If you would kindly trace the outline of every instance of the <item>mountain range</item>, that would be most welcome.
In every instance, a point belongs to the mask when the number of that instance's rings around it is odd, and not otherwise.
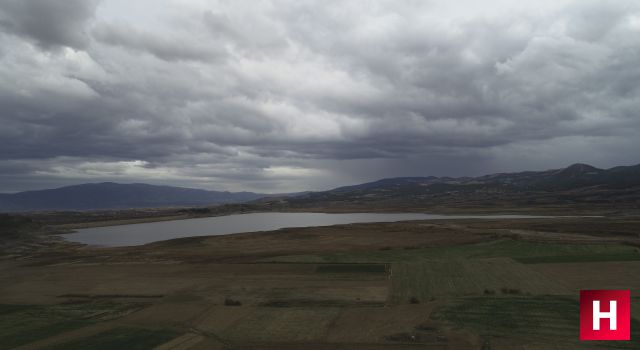
[[[121,184],[109,182],[103,183],[93,183],[70,186],[53,189],[21,192],[12,194],[0,194],[0,211],[8,212],[46,210],[79,210],[160,207],[206,206],[207,205],[245,202],[268,196],[264,194],[249,192],[237,192],[215,191],[167,186],[161,186],[145,184]]]
[[[311,193],[287,199],[288,205],[295,207],[313,206],[318,207],[344,206],[349,204],[374,207],[432,207],[437,206],[458,207],[489,206],[493,207],[518,205],[530,206],[579,204],[596,205],[623,204],[627,206],[640,207],[640,165],[630,166],[620,166],[608,169],[601,169],[585,164],[574,164],[566,168],[543,171],[529,171],[513,173],[500,173],[476,177],[409,177],[389,178],[357,185],[341,187],[328,191]]]
[[[328,191],[273,195],[249,192],[226,192],[143,184],[94,183],[71,186],[54,189],[22,192],[13,194],[0,194],[0,211],[9,212],[47,210],[76,210],[206,206],[222,204],[254,202],[261,203],[276,202],[287,207],[324,207],[352,205],[379,207],[412,207],[445,205],[463,207],[468,206],[525,205],[529,206],[561,204],[620,205],[640,207],[640,165],[601,169],[585,164],[575,164],[566,168],[543,171],[529,171],[513,173],[500,173],[475,177],[405,177],[389,178],[357,185],[340,187]]]

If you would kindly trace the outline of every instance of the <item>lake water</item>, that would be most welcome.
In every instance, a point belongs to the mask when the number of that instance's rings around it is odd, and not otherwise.
[[[80,229],[73,233],[63,235],[67,240],[84,244],[111,247],[140,245],[163,240],[186,237],[212,235],[222,235],[246,232],[269,231],[283,228],[298,227],[325,226],[341,224],[376,222],[391,222],[413,220],[455,219],[482,218],[486,219],[505,218],[536,218],[540,216],[510,215],[443,215],[412,213],[352,213],[338,214],[316,213],[254,213],[158,222]]]

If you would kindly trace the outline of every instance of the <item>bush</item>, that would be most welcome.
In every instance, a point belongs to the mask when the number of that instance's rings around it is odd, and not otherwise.
[[[230,298],[226,298],[224,302],[224,305],[227,306],[240,306],[243,304],[238,300],[234,300]]]
[[[501,290],[502,293],[505,294],[521,294],[521,291],[519,289],[509,288],[503,287]]]
[[[409,303],[412,304],[418,304],[420,303],[419,299],[414,296],[409,299]]]
[[[494,295],[495,293],[495,291],[494,290],[484,289],[484,294],[487,295]]]

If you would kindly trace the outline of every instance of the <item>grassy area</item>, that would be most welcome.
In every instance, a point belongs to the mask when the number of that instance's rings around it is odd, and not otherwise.
[[[545,339],[554,340],[564,340],[577,338],[579,331],[579,304],[577,300],[564,297],[536,297],[512,296],[510,297],[481,297],[463,298],[438,310],[432,315],[433,319],[458,327],[475,329],[481,336],[506,337],[513,337],[536,340]]]
[[[4,304],[0,304],[0,315],[4,315],[28,310],[34,308],[34,306],[30,305],[16,305]]]
[[[386,265],[382,264],[326,264],[317,266],[316,272],[321,273],[386,273]]]
[[[48,350],[106,350],[115,349],[144,350],[151,349],[172,339],[180,335],[180,333],[170,330],[152,330],[139,328],[119,327],[98,334],[93,336],[79,339],[48,348]]]
[[[31,219],[21,216],[0,213],[0,235],[3,239],[16,238],[32,233],[36,231],[40,228],[40,225],[36,223]]]
[[[631,317],[638,319],[640,319],[640,297],[632,297],[631,300]]]
[[[32,320],[35,322],[27,322],[15,324],[10,327],[3,326],[0,330],[3,333],[0,337],[0,349],[9,349],[53,336],[61,333],[79,328],[91,324],[82,320],[68,320],[70,321],[59,320],[55,321],[51,320]]]
[[[579,304],[577,299],[555,296],[511,296],[507,297],[477,297],[461,299],[436,311],[432,316],[435,320],[455,327],[473,329],[486,338],[511,338],[520,339],[534,343],[550,344],[560,344],[575,343],[575,347],[589,346],[589,344],[579,342]],[[632,338],[636,341],[626,342],[598,342],[597,346],[626,349],[638,348],[640,336],[640,322],[632,318]]]
[[[560,256],[577,259],[581,257],[590,257],[587,259],[595,259],[599,256],[607,257],[618,256],[624,256],[626,260],[635,257],[640,260],[640,253],[637,248],[630,246],[610,244],[570,244],[540,243],[507,239],[500,239],[480,243],[422,248],[410,249],[389,249],[374,251],[334,253],[311,255],[293,255],[270,258],[267,261],[280,262],[323,263],[374,263],[409,262],[430,259],[438,260],[446,259],[509,257],[518,259],[539,257]]]
[[[392,264],[392,287],[391,300],[397,303],[405,303],[416,297],[418,301],[427,301],[435,297],[492,294],[568,294],[567,290],[556,282],[508,258],[495,258],[497,259],[445,260],[426,260],[421,262],[397,263]]]
[[[581,255],[568,255],[525,257],[516,258],[517,261],[526,264],[553,263],[563,263],[586,262],[605,262],[628,261],[640,261],[640,254],[636,253],[623,253],[619,254],[603,254]]]
[[[385,302],[362,301],[334,300],[325,300],[303,299],[288,299],[284,300],[271,300],[259,304],[259,306],[266,307],[337,307],[343,307],[354,306],[365,307],[363,306],[372,307],[380,307],[385,305]]]
[[[105,302],[98,303],[86,303],[43,306],[39,305],[0,305],[0,349],[8,349],[42,339],[71,330],[86,326],[98,321],[113,318],[133,308],[139,308],[140,304],[122,303],[117,304]]]
[[[319,341],[323,339],[334,321],[339,315],[342,309],[329,307],[313,308],[298,308],[260,307],[244,318],[241,323],[227,329],[221,336],[232,341],[249,342],[269,342],[273,341],[284,342],[308,342]]]

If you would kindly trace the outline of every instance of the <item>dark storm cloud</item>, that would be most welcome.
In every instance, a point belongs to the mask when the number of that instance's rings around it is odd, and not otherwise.
[[[85,46],[88,40],[86,30],[87,21],[92,19],[98,0],[68,0],[60,1],[38,0],[3,0],[0,4],[0,25],[5,31],[28,38],[45,48],[60,46],[66,46],[80,48]]]
[[[513,2],[498,0],[479,5],[472,1],[459,3],[402,1],[364,2],[267,1],[206,4],[173,1],[140,3],[141,11],[115,0],[100,3],[81,1],[7,1],[0,4],[0,147],[2,190],[33,187],[34,182],[64,184],[94,180],[142,181],[218,188],[284,191],[323,188],[387,176],[418,175],[468,175],[499,171],[556,167],[579,161],[605,166],[638,162],[635,150],[640,147],[640,90],[640,6],[635,1],[559,1]]]

